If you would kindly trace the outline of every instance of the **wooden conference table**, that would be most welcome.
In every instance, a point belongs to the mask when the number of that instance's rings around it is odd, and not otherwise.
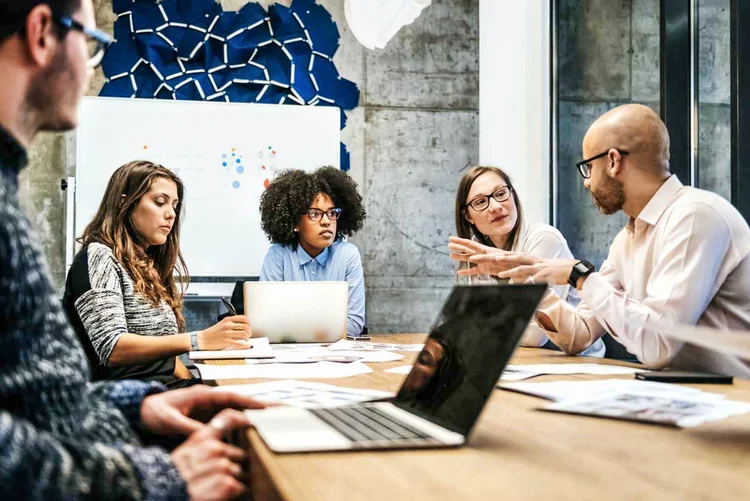
[[[750,415],[738,416],[692,429],[677,429],[645,424],[537,411],[547,400],[495,389],[465,447],[456,449],[350,452],[339,453],[275,454],[268,449],[254,430],[248,431],[244,441],[250,452],[250,491],[256,501],[277,500],[374,500],[378,501],[534,499],[554,500],[615,499],[706,499],[729,500],[750,499]],[[406,376],[386,373],[382,370],[414,362],[417,353],[404,353],[405,358],[399,362],[368,364],[375,372],[348,378],[317,381],[349,387],[397,391]],[[581,362],[581,359],[542,349],[519,348],[511,363],[524,364]],[[750,401],[750,381],[735,379],[734,385],[694,385],[707,391],[725,393],[729,399]],[[373,336],[373,341],[413,343],[423,342],[425,335],[403,334]],[[576,376],[538,376],[535,381],[599,379],[630,376]],[[221,385],[256,382],[260,380],[226,380]],[[633,365],[607,360],[609,364]]]

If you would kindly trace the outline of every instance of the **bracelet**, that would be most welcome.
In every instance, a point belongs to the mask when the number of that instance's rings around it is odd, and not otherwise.
[[[190,337],[191,347],[192,351],[199,351],[200,349],[198,343],[198,335],[197,331],[194,331],[190,333]]]

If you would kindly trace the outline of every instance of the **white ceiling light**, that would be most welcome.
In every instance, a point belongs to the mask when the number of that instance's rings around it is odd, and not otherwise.
[[[359,42],[369,49],[384,48],[388,41],[405,25],[412,23],[421,13],[423,9],[430,5],[432,0],[345,0],[345,14],[348,25]]]

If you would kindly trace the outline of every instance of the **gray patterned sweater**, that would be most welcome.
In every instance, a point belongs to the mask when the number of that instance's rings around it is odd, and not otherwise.
[[[131,381],[92,384],[83,350],[69,325],[53,286],[37,240],[19,206],[18,195],[18,174],[27,161],[26,151],[0,127],[0,499],[66,500],[71,499],[187,499],[185,485],[166,451],[161,448],[144,446],[136,432],[141,402],[147,394],[164,389],[160,384]]]
[[[63,301],[64,307],[80,340],[88,354],[94,374],[94,379],[141,379],[154,380],[167,385],[174,383],[175,357],[169,357],[149,363],[113,367],[107,365],[114,348],[121,336],[127,333],[145,336],[161,336],[179,333],[175,313],[164,300],[157,307],[136,290],[133,280],[109,247],[99,243],[92,243],[79,250],[68,273]]]

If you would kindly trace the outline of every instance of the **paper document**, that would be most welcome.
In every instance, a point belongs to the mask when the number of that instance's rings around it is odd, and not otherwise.
[[[261,401],[278,403],[296,407],[308,408],[323,407],[334,407],[390,398],[394,397],[394,393],[374,390],[345,388],[333,385],[311,382],[304,382],[288,380],[270,382],[246,385],[236,385],[219,387],[214,391],[229,391],[251,397]]]
[[[409,344],[387,343],[377,343],[358,341],[353,341],[342,339],[333,344],[328,347],[329,350],[360,351],[396,351],[419,352],[423,349],[424,344]]]
[[[211,350],[189,351],[189,358],[192,360],[207,360],[212,359],[216,360],[225,359],[271,358],[275,357],[267,338],[262,338],[254,338],[250,339],[252,348],[241,350]]]
[[[667,326],[659,324],[647,324],[647,328],[662,335],[702,347],[711,350],[736,356],[743,359],[750,360],[750,331],[730,330],[722,330],[706,327],[683,325],[677,325]]]
[[[288,363],[254,364],[217,365],[195,364],[199,371],[202,379],[209,380],[266,378],[271,379],[313,379],[344,378],[373,372],[369,367],[361,362],[342,363],[322,361],[313,363]]]
[[[666,383],[643,381],[632,379],[605,379],[607,380],[584,381],[527,382],[503,383],[499,387],[505,390],[517,392],[556,401],[585,399],[597,395],[609,395],[627,392],[652,395],[669,398],[675,398],[700,395],[700,398],[710,400],[720,400],[724,398],[722,394],[705,392],[696,388]]]
[[[731,416],[750,412],[750,403],[715,399],[709,400],[692,395],[673,397],[662,396],[639,393],[624,392],[611,395],[595,395],[583,400],[568,400],[544,406],[542,410],[652,423],[680,427],[694,427],[710,421],[715,421]]]
[[[501,381],[515,381],[527,379],[541,375],[558,375],[581,374],[609,375],[630,374],[643,371],[643,369],[604,364],[582,363],[571,363],[569,364],[543,364],[521,365],[508,365],[501,376]]]
[[[298,363],[306,361],[336,361],[340,358],[348,358],[368,363],[389,362],[397,361],[403,359],[403,355],[387,351],[352,351],[336,350],[332,351],[324,348],[319,348],[315,350],[295,351],[285,351],[279,352],[274,350],[276,361],[284,363]]]
[[[409,365],[403,365],[405,366],[394,367],[396,368],[385,369],[383,372],[398,374],[409,374],[411,371],[413,366]]]

